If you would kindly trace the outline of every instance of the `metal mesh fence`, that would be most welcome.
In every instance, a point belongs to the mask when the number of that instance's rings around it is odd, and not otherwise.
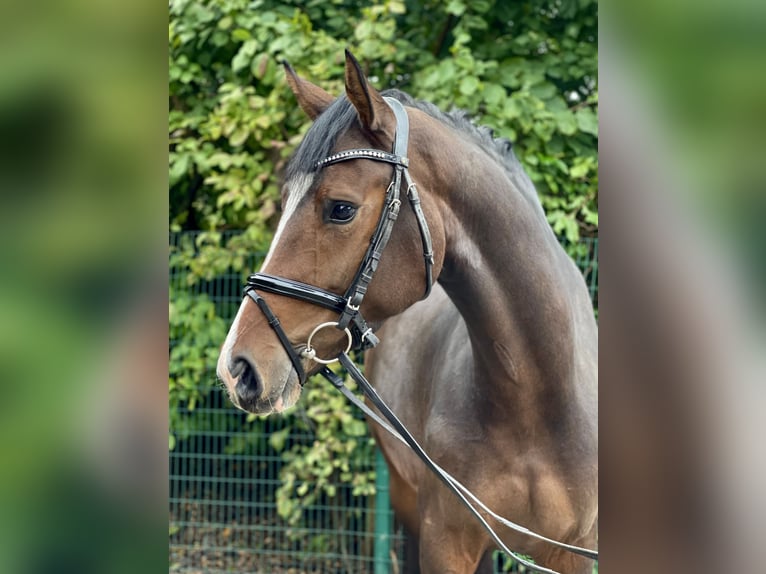
[[[402,570],[404,537],[396,527],[387,497],[387,470],[381,456],[371,448],[365,460],[353,459],[348,471],[352,473],[377,472],[377,495],[352,495],[352,486],[336,477],[330,477],[335,493],[320,495],[297,523],[288,523],[278,514],[276,493],[281,484],[280,472],[284,465],[284,445],[274,444],[273,437],[296,423],[296,413],[281,417],[255,418],[235,409],[219,389],[212,371],[196,382],[202,398],[195,406],[183,401],[171,413],[171,432],[175,440],[170,452],[169,567],[170,572],[199,573],[240,572],[286,574],[321,573],[344,574],[398,572]],[[207,281],[187,282],[188,272],[183,265],[170,265],[171,299],[181,296],[205,299],[214,307],[216,316],[228,327],[242,299],[243,272],[227,272]],[[598,289],[598,239],[584,240],[575,250],[575,260],[585,276],[596,310]],[[194,245],[198,232],[171,233],[171,249]],[[314,442],[316,434],[308,430],[289,433],[289,442]],[[496,558],[497,572],[516,571],[499,554]],[[247,270],[255,270],[260,259],[255,255],[242,266]],[[222,238],[223,245],[236,234],[231,233]],[[171,353],[177,340],[170,338]]]

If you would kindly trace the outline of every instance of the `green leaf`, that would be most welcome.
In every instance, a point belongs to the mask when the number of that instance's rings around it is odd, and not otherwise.
[[[240,146],[245,143],[250,133],[246,127],[238,127],[232,134],[229,139],[229,143],[233,146],[236,147]]]
[[[467,96],[475,93],[479,86],[479,80],[472,76],[467,76],[461,80],[459,89],[461,93]]]
[[[242,28],[238,28],[233,30],[231,34],[232,39],[236,41],[243,42],[248,40],[252,38],[251,33],[247,30]]]
[[[392,0],[388,5],[390,13],[395,14],[402,14],[406,13],[406,7],[404,2],[397,0]]]
[[[269,443],[274,450],[281,452],[284,448],[285,442],[291,431],[290,426],[280,430],[274,431],[269,435]]]
[[[355,30],[354,34],[356,39],[360,41],[367,39],[373,35],[373,22],[366,20],[362,20],[358,25]]]
[[[349,436],[363,436],[366,434],[367,430],[365,423],[359,420],[353,419],[343,428]]]
[[[169,171],[169,179],[171,184],[175,183],[183,177],[187,172],[189,167],[190,159],[189,154],[182,154],[180,155],[175,155],[175,161],[173,161]]]
[[[519,101],[516,97],[512,96],[505,100],[504,110],[504,116],[509,119],[512,119],[520,117],[522,113],[521,107]]]
[[[547,100],[553,98],[557,94],[557,90],[555,86],[547,81],[543,83],[532,86],[529,92],[541,100]]]
[[[231,65],[233,71],[237,72],[249,66],[253,56],[257,49],[257,42],[251,39],[244,42],[232,60]]]
[[[466,5],[459,0],[449,0],[446,7],[446,12],[453,15],[458,16],[462,15],[466,9]]]
[[[489,104],[493,106],[497,106],[499,104],[507,97],[507,93],[505,89],[501,86],[497,84],[487,84],[483,90],[484,100]]]
[[[596,136],[598,136],[598,122],[597,117],[590,108],[585,108],[578,110],[576,114],[577,124],[580,131]]]
[[[589,167],[587,163],[581,162],[577,162],[570,170],[570,174],[572,178],[577,179],[584,177],[589,172]]]
[[[557,127],[558,131],[565,135],[573,135],[577,132],[578,124],[574,114],[565,109],[566,110],[560,110],[553,113],[553,117]]]

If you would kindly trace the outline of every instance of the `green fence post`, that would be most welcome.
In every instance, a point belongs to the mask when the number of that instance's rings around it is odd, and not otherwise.
[[[388,469],[381,451],[376,447],[376,460],[375,467],[376,473],[375,522],[374,555],[374,574],[389,574],[391,570],[390,557],[391,528],[390,513],[389,482]]]

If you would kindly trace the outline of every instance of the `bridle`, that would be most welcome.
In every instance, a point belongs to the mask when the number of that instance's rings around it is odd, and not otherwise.
[[[406,194],[417,221],[421,237],[425,267],[425,289],[423,298],[428,296],[432,287],[434,258],[431,237],[416,187],[409,173],[409,161],[406,155],[409,133],[408,117],[402,103],[386,96],[385,100],[392,109],[396,119],[396,132],[392,153],[374,149],[354,149],[334,154],[316,163],[316,170],[338,163],[358,159],[366,159],[388,163],[394,166],[394,174],[385,194],[384,205],[373,236],[353,280],[343,296],[309,284],[264,273],[255,273],[249,277],[244,291],[261,309],[289,357],[302,387],[307,380],[301,357],[325,365],[319,372],[337,388],[355,405],[388,432],[411,448],[423,462],[467,507],[488,532],[500,549],[528,568],[548,574],[559,574],[554,571],[530,562],[508,548],[477,509],[477,507],[508,528],[559,547],[570,552],[598,560],[598,552],[550,539],[512,522],[493,512],[464,486],[432,460],[377,393],[348,355],[350,349],[363,350],[376,346],[379,341],[360,312],[361,305],[389,239],[400,210],[402,181],[406,186]],[[307,302],[339,313],[338,320],[317,325],[309,336],[304,349],[298,353],[283,330],[279,321],[263,298],[258,294],[258,290]],[[334,359],[318,358],[311,342],[316,333],[327,327],[336,327],[347,335],[347,348]],[[338,361],[358,384],[366,396],[385,417],[387,422],[356,397],[345,385],[342,378],[326,366]]]
[[[393,176],[385,194],[384,205],[372,238],[353,280],[343,296],[306,283],[262,273],[251,274],[244,291],[260,308],[285,349],[297,374],[301,385],[305,384],[306,376],[301,357],[327,364],[338,359],[317,359],[315,350],[311,346],[311,339],[322,328],[334,326],[346,333],[350,344],[346,350],[364,350],[375,346],[379,341],[360,312],[360,307],[380,261],[400,211],[402,180],[406,186],[406,194],[417,221],[421,237],[425,267],[425,289],[423,298],[428,296],[432,287],[432,269],[434,262],[431,235],[421,206],[417,188],[409,173],[407,153],[409,130],[408,116],[402,104],[397,100],[386,96],[385,100],[392,109],[396,119],[396,130],[392,153],[374,149],[353,149],[334,154],[316,163],[314,167],[318,170],[337,163],[359,159],[366,159],[390,164],[394,166]],[[289,297],[314,304],[339,313],[338,321],[320,324],[310,336],[305,349],[298,355],[275,316],[263,298],[258,294],[258,290]]]

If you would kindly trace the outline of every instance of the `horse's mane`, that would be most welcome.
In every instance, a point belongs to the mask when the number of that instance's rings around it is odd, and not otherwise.
[[[454,109],[449,112],[444,112],[430,102],[415,99],[408,94],[399,90],[394,89],[385,91],[383,95],[395,98],[406,105],[421,110],[434,118],[471,137],[492,155],[496,155],[498,160],[518,163],[512,149],[512,142],[506,138],[494,138],[494,130],[486,126],[478,126],[472,121],[468,112],[460,109]]]
[[[513,150],[512,143],[506,138],[496,138],[492,129],[485,126],[477,126],[466,111],[457,109],[445,113],[430,102],[416,99],[396,88],[382,91],[382,95],[394,98],[406,105],[417,109],[472,139],[476,143],[495,161],[504,168],[523,195],[542,210],[534,185],[524,171]],[[335,100],[323,113],[318,116],[288,164],[286,174],[288,180],[300,174],[312,173],[316,163],[331,154],[339,136],[351,127],[356,120],[356,111],[344,94]]]

